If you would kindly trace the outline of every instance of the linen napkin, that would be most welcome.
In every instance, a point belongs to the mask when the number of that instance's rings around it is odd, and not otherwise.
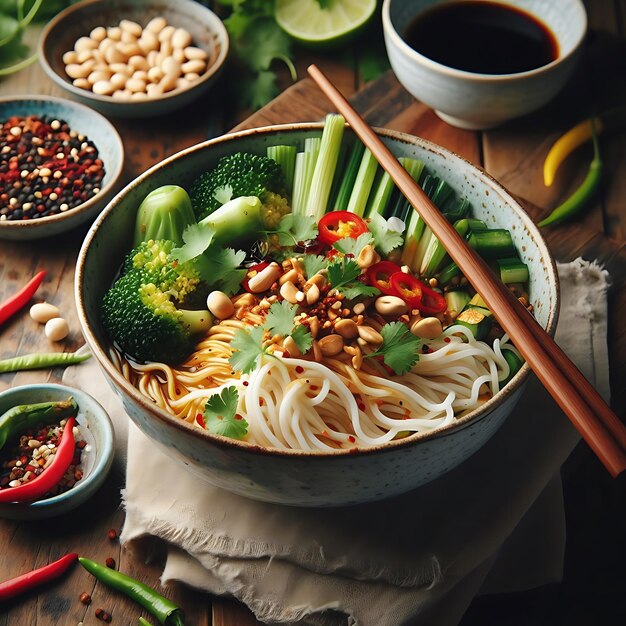
[[[128,430],[127,486],[123,491],[126,518],[121,540],[145,559],[163,550],[167,556],[161,582],[178,580],[215,594],[231,596],[247,604],[260,620],[270,623],[325,625],[396,626],[404,624],[456,625],[476,593],[522,590],[561,579],[565,534],[559,469],[579,439],[575,430],[535,378],[531,380],[521,400],[504,425],[480,451],[448,474],[410,493],[381,502],[336,509],[300,509],[251,501],[199,481],[131,424]],[[608,361],[606,341],[606,307],[607,273],[595,264],[580,260],[558,266],[562,301],[556,340],[604,397],[608,398]],[[67,370],[68,383],[82,386],[108,407],[120,433],[128,419],[92,362]],[[123,450],[125,441],[122,434],[118,447]]]

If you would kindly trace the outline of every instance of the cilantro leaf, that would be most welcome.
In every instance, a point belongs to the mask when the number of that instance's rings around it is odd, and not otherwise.
[[[382,327],[381,334],[383,338],[383,342],[378,349],[366,356],[371,357],[382,355],[386,365],[393,369],[396,374],[401,375],[406,373],[419,361],[419,354],[418,350],[421,345],[421,339],[412,334],[405,324],[401,322],[390,322]]]
[[[208,249],[197,261],[200,273],[210,286],[220,289],[229,295],[238,291],[240,286],[241,281],[245,278],[246,273],[246,269],[238,269],[245,259],[246,254],[242,251],[236,251],[231,248],[222,248],[214,246]]]
[[[257,110],[266,104],[278,95],[280,91],[277,85],[276,74],[271,71],[261,71],[250,75],[248,72],[247,77],[239,86],[237,90],[238,100],[241,105]]]
[[[340,290],[344,286],[356,280],[361,275],[361,269],[356,261],[344,258],[339,261],[334,262],[328,266],[328,276],[330,284],[333,288]]]
[[[320,271],[328,266],[328,261],[324,256],[311,254],[305,254],[301,257],[302,259],[302,263],[304,267],[307,278],[310,278]]]
[[[294,246],[301,242],[307,241],[315,238],[318,233],[317,221],[313,216],[289,213],[283,216],[280,221],[278,230],[272,232],[277,234],[280,246]]]
[[[294,318],[299,305],[291,304],[285,300],[280,302],[274,302],[271,306],[264,325],[273,335],[277,334],[285,337],[291,334],[294,326]]]
[[[202,254],[211,244],[213,240],[215,232],[213,228],[206,224],[196,223],[186,227],[182,234],[184,245],[179,248],[174,248],[171,252],[172,257],[182,263],[186,262]]]
[[[333,245],[334,248],[346,255],[351,255],[356,259],[364,247],[369,244],[374,244],[374,238],[371,233],[363,233],[357,238],[345,237],[336,241]]]
[[[295,328],[291,334],[291,337],[302,354],[305,354],[311,349],[313,340],[311,333],[304,325],[300,324],[295,327]]]
[[[255,369],[258,365],[261,357],[265,352],[263,345],[263,338],[265,331],[264,327],[258,326],[249,330],[240,329],[235,333],[231,342],[231,347],[236,351],[229,357],[229,362],[234,370],[244,373],[248,373]]]
[[[376,212],[372,216],[368,224],[369,229],[374,238],[376,246],[383,254],[387,255],[395,248],[401,245],[404,241],[403,235],[397,231],[390,228],[385,218]]]
[[[362,283],[358,281],[356,281],[348,286],[342,287],[341,291],[348,300],[352,300],[361,297],[367,297],[380,295],[381,292],[376,288]]]
[[[248,424],[246,420],[236,413],[239,396],[237,389],[232,385],[223,389],[220,394],[215,394],[207,400],[204,411],[204,415],[206,422],[206,428],[211,432],[223,436],[237,439],[241,439],[247,434]]]

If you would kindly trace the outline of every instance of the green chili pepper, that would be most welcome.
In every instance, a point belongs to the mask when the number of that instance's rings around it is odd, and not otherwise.
[[[0,373],[16,372],[17,371],[47,368],[64,365],[78,364],[90,358],[91,354],[62,353],[37,353],[14,357],[0,361]]]
[[[583,210],[590,200],[594,197],[598,190],[601,182],[603,165],[600,155],[598,138],[594,128],[592,128],[592,136],[594,151],[594,156],[585,179],[575,192],[560,205],[553,210],[547,217],[538,223],[539,228],[540,227],[559,223]]]
[[[48,424],[58,422],[66,417],[75,416],[78,410],[78,406],[73,398],[64,401],[48,402],[26,405],[19,405],[10,409],[0,416],[0,450],[8,439],[25,432],[29,429],[39,424]]]
[[[79,557],[80,564],[99,581],[123,593],[141,605],[157,619],[163,626],[184,626],[182,611],[177,605],[148,586],[127,575],[86,558]]]
[[[139,625],[142,626],[153,626],[147,620],[142,617],[139,617]]]

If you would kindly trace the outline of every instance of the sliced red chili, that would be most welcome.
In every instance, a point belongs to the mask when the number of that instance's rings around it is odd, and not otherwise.
[[[370,285],[377,288],[385,295],[399,295],[396,289],[391,284],[390,279],[392,275],[401,271],[400,267],[394,263],[389,261],[382,261],[371,266],[366,272],[368,281]]]
[[[422,304],[423,284],[415,277],[407,273],[400,271],[391,275],[390,280],[391,285],[411,309],[420,309]]]
[[[422,289],[422,302],[418,308],[422,314],[436,315],[437,314],[443,312],[447,309],[447,303],[444,296],[438,292],[423,284]]]
[[[35,275],[25,286],[0,305],[0,325],[27,304],[38,288],[46,275],[46,271],[42,270]]]
[[[330,245],[341,239],[349,237],[350,238],[357,239],[360,235],[368,232],[368,226],[362,218],[355,214],[348,211],[333,211],[324,215],[320,220],[318,226],[318,239],[325,244]]]
[[[244,289],[249,292],[252,293],[249,287],[249,280],[258,273],[264,269],[269,266],[270,262],[261,262],[248,268],[246,275],[246,277],[242,280],[241,284]]]

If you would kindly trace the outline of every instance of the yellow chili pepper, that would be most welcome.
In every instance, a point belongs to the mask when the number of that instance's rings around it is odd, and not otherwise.
[[[578,147],[588,141],[593,137],[595,131],[596,136],[602,133],[605,127],[600,117],[596,117],[581,122],[572,128],[559,138],[553,145],[549,151],[544,162],[543,172],[544,182],[544,186],[551,186],[554,181],[555,176],[558,169],[565,159]]]

